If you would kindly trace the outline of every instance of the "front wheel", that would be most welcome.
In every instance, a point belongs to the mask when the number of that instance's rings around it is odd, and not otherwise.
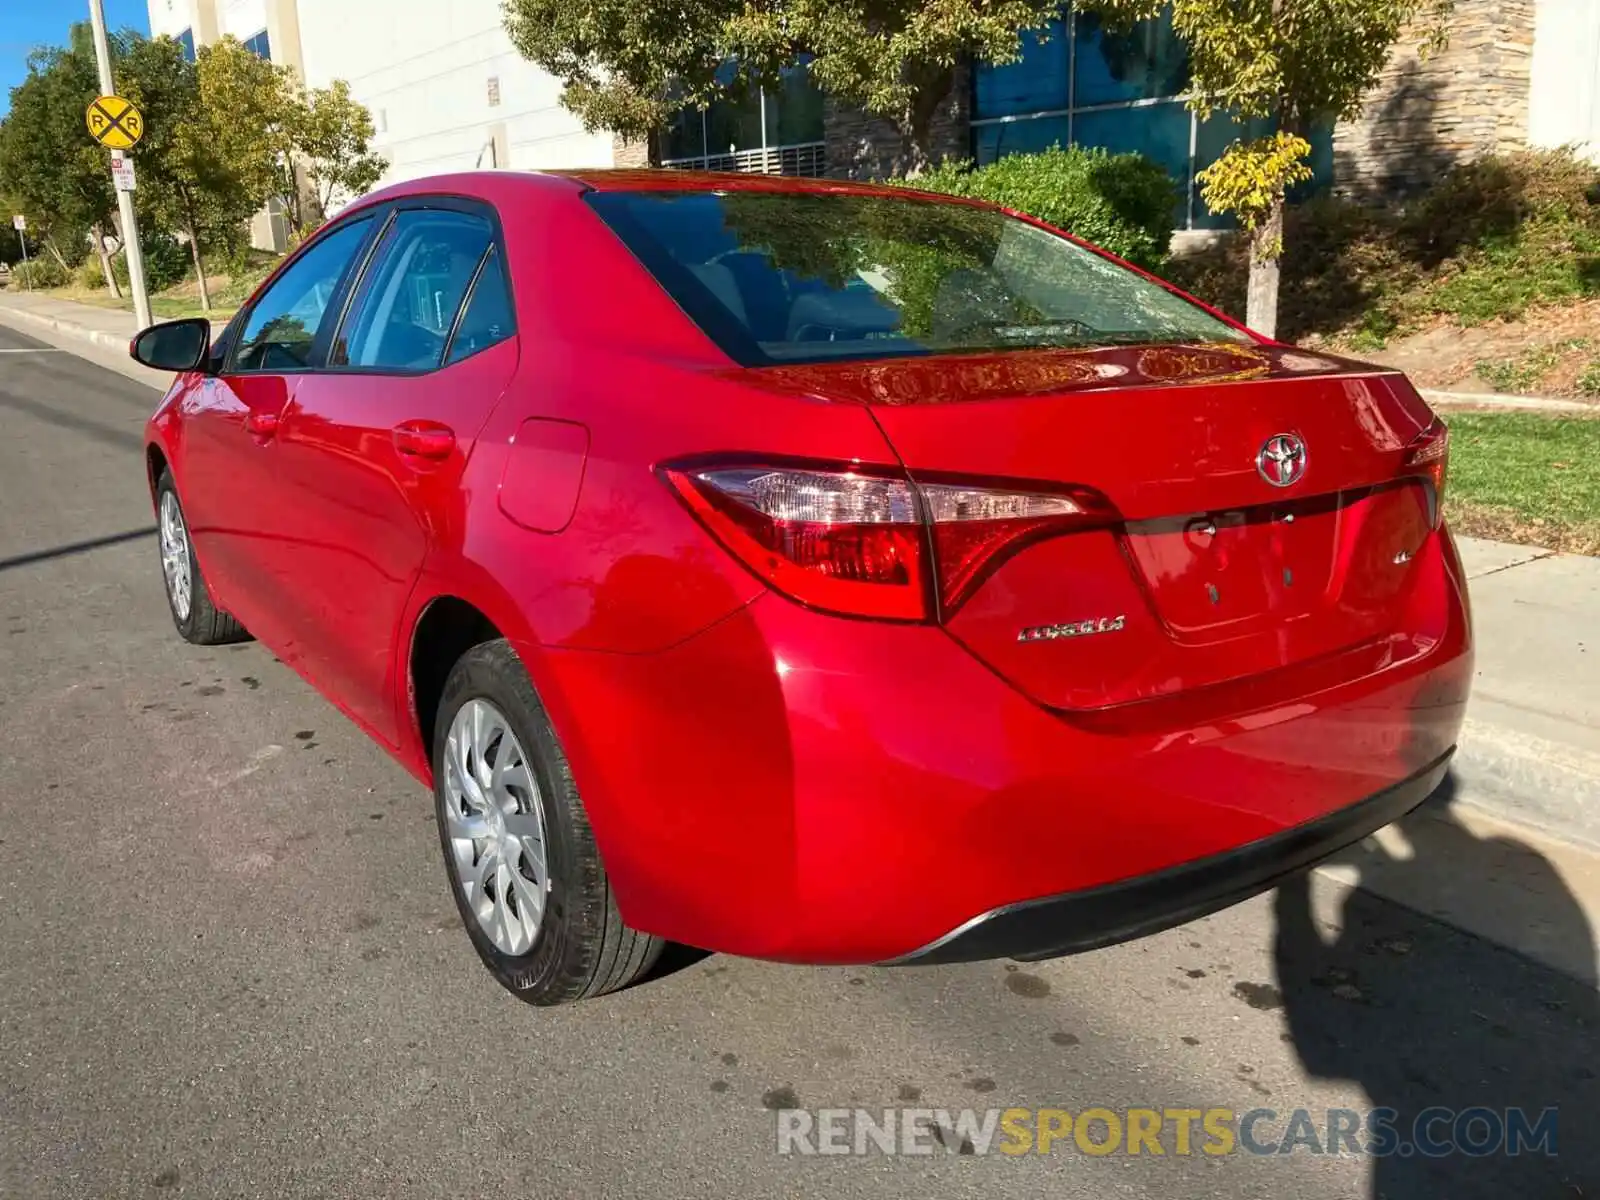
[[[157,485],[158,538],[165,589],[172,618],[179,634],[188,642],[201,645],[213,645],[248,640],[251,636],[232,616],[215,605],[196,559],[186,520],[170,471],[163,471]]]
[[[662,940],[626,927],[620,918],[565,756],[520,660],[505,640],[475,646],[456,663],[445,685],[434,733],[433,764],[437,823],[449,881],[461,918],[482,961],[502,986],[529,1003],[548,1006],[596,996],[624,987],[646,973],[661,955]]]

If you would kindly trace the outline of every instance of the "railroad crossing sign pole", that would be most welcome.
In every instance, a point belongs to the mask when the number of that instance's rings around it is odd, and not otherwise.
[[[137,323],[141,329],[152,323],[132,193],[118,188],[116,193]],[[116,97],[105,23],[101,0],[88,0],[96,52],[100,87],[104,98]],[[131,130],[123,130],[131,137],[130,146],[142,133],[142,121]],[[91,106],[91,130],[94,110]]]

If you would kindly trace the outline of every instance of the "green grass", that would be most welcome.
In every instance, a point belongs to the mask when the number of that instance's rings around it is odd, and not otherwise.
[[[1535,413],[1454,413],[1445,417],[1452,433],[1446,512],[1458,532],[1535,544],[1579,553],[1600,554],[1600,417],[1551,417]]]

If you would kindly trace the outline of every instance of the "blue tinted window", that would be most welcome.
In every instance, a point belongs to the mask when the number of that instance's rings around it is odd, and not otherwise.
[[[185,29],[175,37],[183,49],[184,58],[191,63],[196,61],[196,52],[192,29]]]
[[[974,115],[979,119],[1069,107],[1069,51],[1064,22],[1057,18],[1041,31],[1026,33],[1022,37],[1021,56],[1017,61],[1003,65],[978,64],[974,74]]]
[[[243,40],[243,47],[263,59],[270,60],[271,54],[270,41],[266,30],[263,30]]]
[[[1005,155],[1020,153],[1033,153],[1059,146],[1064,147],[1069,144],[1069,124],[1066,115],[1026,119],[982,125],[975,128],[975,159],[979,165],[986,165]]]
[[[1107,32],[1096,14],[1086,12],[1077,15],[1074,66],[1073,106],[1078,107],[1179,95],[1188,86],[1188,57],[1185,45],[1173,30],[1170,11],[1160,19],[1141,21],[1125,32]]]

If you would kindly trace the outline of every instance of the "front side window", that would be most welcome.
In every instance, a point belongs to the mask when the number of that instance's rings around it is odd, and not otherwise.
[[[358,287],[330,354],[329,366],[394,370],[429,370],[439,366],[463,299],[494,236],[489,221],[473,214],[443,210],[409,210],[398,213]]]
[[[586,198],[686,312],[731,357],[747,366],[911,354],[1246,340],[1248,336],[1161,286],[1071,241],[999,211],[905,196],[695,192],[593,192]]]
[[[233,371],[298,371],[309,367],[316,335],[339,283],[367,235],[371,217],[354,220],[334,230],[309,247],[270,285],[247,317],[232,362]]]

